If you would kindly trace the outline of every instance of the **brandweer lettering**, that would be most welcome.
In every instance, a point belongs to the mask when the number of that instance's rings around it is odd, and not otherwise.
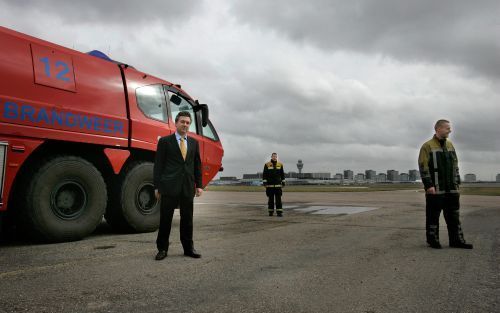
[[[53,109],[49,111],[43,108],[38,109],[32,106],[24,104],[20,105],[13,102],[4,102],[3,118],[9,119],[27,121],[38,124],[43,124],[51,126],[59,125],[74,128],[86,129],[108,133],[118,133],[123,134],[123,123],[120,121],[92,116],[81,115],[63,111],[57,111]]]

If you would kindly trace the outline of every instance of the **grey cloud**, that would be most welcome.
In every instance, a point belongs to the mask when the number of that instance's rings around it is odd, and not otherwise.
[[[89,24],[96,23],[102,25],[113,25],[136,26],[157,21],[161,23],[170,24],[172,20],[176,21],[182,18],[186,18],[196,9],[197,1],[193,0],[178,1],[172,0],[148,0],[144,1],[126,0],[122,1],[106,0],[71,1],[59,0],[27,0],[21,1],[10,0],[4,1],[4,5],[22,14],[26,11],[38,11],[47,16],[53,16],[58,18],[67,23],[76,24]]]
[[[248,168],[263,161],[254,156],[267,156],[270,150],[277,150],[286,162],[294,162],[300,158],[307,160],[311,170],[334,172],[349,168],[359,172],[371,168],[381,172],[391,168],[402,171],[416,168],[416,158],[421,144],[433,136],[433,123],[440,118],[450,118],[454,129],[452,139],[458,147],[464,162],[478,159],[470,157],[470,150],[482,154],[500,148],[495,119],[496,109],[490,106],[500,98],[492,86],[478,91],[473,86],[469,91],[453,82],[435,82],[435,89],[445,90],[433,98],[422,99],[417,96],[394,98],[388,105],[377,98],[364,93],[348,82],[335,88],[308,88],[307,93],[297,85],[286,80],[287,73],[276,71],[274,75],[267,75],[247,77],[245,72],[239,72],[238,78],[250,84],[233,84],[239,88],[227,89],[224,94],[227,104],[222,108],[212,107],[218,116],[216,125],[220,131],[226,150],[225,166],[228,173],[252,172]],[[482,169],[478,162],[474,167],[485,172],[485,167],[494,168],[494,162],[485,163]],[[245,86],[250,86],[259,92],[246,92]],[[263,107],[260,102],[267,103]]]
[[[412,107],[402,113],[390,111],[369,97],[361,94],[358,89],[347,84],[343,88],[343,95],[338,95],[335,89],[330,90],[314,89],[306,93],[299,86],[285,82],[285,78],[281,80],[263,77],[254,77],[251,86],[261,92],[256,96],[253,92],[238,88],[229,90],[226,99],[231,99],[230,106],[239,110],[228,110],[224,125],[219,126],[226,132],[236,135],[245,136],[250,132],[252,137],[260,138],[270,143],[280,143],[294,146],[299,142],[338,144],[344,144],[354,142],[365,144],[370,144],[374,142],[390,145],[407,143],[399,138],[410,137],[417,127],[407,125],[407,119],[402,114],[411,115]],[[384,127],[383,120],[394,119],[391,123],[392,127]],[[274,77],[287,77],[285,73],[276,73]],[[244,76],[244,72],[239,75]]]
[[[357,172],[372,168],[378,172],[392,168],[402,171],[415,168],[418,148],[433,135],[432,124],[439,118],[450,118],[454,129],[452,139],[456,144],[464,170],[488,173],[498,164],[499,139],[496,120],[500,96],[495,80],[488,79],[498,74],[498,29],[496,4],[491,1],[466,2],[462,1],[412,1],[403,5],[398,1],[272,1],[204,2],[201,8],[195,7],[194,1],[184,2],[164,1],[123,2],[116,7],[110,2],[87,2],[71,4],[65,1],[31,0],[0,2],[0,17],[9,27],[70,47],[75,43],[77,50],[110,49],[110,56],[148,73],[182,85],[189,94],[210,106],[211,118],[224,145],[224,176],[261,171],[271,152],[278,151],[287,171],[294,170],[298,158],[304,159],[306,171],[325,171],[334,173],[349,168]],[[446,64],[456,64],[490,77],[483,80]]]
[[[477,118],[473,116],[468,116],[463,119],[459,119],[454,123],[455,127],[453,136],[463,149],[476,152],[480,155],[486,152],[490,153],[492,152],[496,153],[500,162],[500,140],[498,124],[498,117],[488,116],[479,117]]]
[[[239,173],[254,173],[262,170],[262,166],[269,158],[270,153],[274,151],[278,152],[281,161],[285,163],[285,171],[297,171],[295,164],[301,158],[305,164],[304,171],[309,172],[329,172],[333,173],[340,172],[346,169],[351,169],[357,173],[369,169],[385,172],[388,168],[404,171],[416,168],[416,161],[418,153],[418,147],[405,148],[394,146],[387,146],[376,144],[367,145],[354,143],[350,144],[315,143],[304,141],[298,141],[293,145],[256,139],[230,135],[226,144],[226,151],[231,157],[223,160],[225,171],[223,175],[242,175]],[[400,158],[404,154],[408,158]]]
[[[417,1],[405,1],[397,0],[375,1],[368,0],[348,1],[313,0],[307,2],[298,0],[256,1],[244,0],[233,3],[232,11],[241,21],[264,31],[275,30],[286,35],[291,39],[331,50],[357,51],[363,53],[389,55],[405,61],[411,60],[435,63],[448,63],[463,66],[482,75],[500,78],[500,42],[498,38],[500,31],[500,4],[497,0],[461,1],[450,0],[440,1],[427,0]]]

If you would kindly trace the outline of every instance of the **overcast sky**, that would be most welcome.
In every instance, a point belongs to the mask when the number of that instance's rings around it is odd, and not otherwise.
[[[112,1],[0,0],[0,25],[84,52],[96,49],[104,52],[114,59],[130,64],[143,71],[181,85],[194,98],[209,104],[211,117],[225,148],[223,176],[234,176],[261,171],[271,152],[277,151],[286,171],[296,171],[297,159],[303,159],[305,172],[341,172],[348,168],[357,173],[370,168],[382,173],[391,168],[403,172],[417,168],[417,156],[421,144],[432,137],[434,121],[443,117],[452,121],[451,137],[458,151],[461,174],[476,173],[481,180],[493,180],[500,169],[500,2],[476,0],[384,0],[308,0],[244,0],[176,1],[172,0]]]

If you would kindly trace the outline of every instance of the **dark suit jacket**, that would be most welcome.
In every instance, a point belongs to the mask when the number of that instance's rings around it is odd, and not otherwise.
[[[194,197],[195,193],[195,188],[202,188],[201,161],[198,142],[194,139],[188,136],[187,139],[187,153],[186,160],[183,159],[178,142],[174,134],[160,138],[158,142],[155,162],[154,167],[154,182],[155,188],[159,190],[160,194],[173,197],[183,196],[188,197]]]

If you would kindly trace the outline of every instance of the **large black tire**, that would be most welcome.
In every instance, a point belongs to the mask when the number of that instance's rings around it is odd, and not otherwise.
[[[122,232],[151,232],[157,230],[159,226],[160,214],[160,206],[154,195],[153,172],[154,163],[148,162],[135,162],[126,167],[120,178],[121,183],[112,196],[114,200],[110,201],[105,216],[107,222],[116,230]]]
[[[23,215],[25,224],[32,232],[36,239],[49,242],[58,242],[79,240],[92,233],[102,220],[107,201],[107,194],[105,182],[100,172],[89,162],[81,158],[73,156],[60,156],[44,162],[41,166],[28,181],[28,186],[25,196],[25,202],[23,206]]]

